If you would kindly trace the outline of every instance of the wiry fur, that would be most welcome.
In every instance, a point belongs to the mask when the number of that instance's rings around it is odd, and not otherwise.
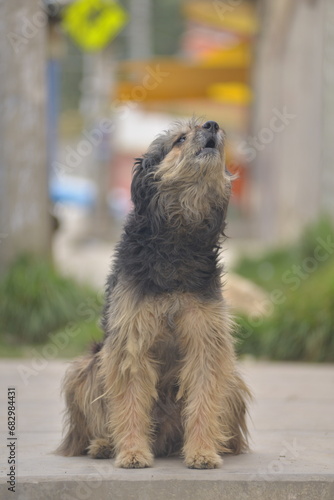
[[[251,394],[236,370],[231,321],[223,300],[220,281],[221,269],[217,261],[230,192],[230,177],[224,166],[224,133],[210,122],[202,125],[195,119],[186,124],[178,124],[155,140],[144,157],[136,161],[132,185],[133,210],[128,217],[107,284],[106,301],[102,322],[105,335],[103,342],[95,346],[90,354],[74,362],[66,376],[64,387],[67,407],[67,432],[58,450],[60,454],[71,456],[87,453],[96,458],[107,458],[116,455],[116,465],[128,468],[152,466],[153,457],[182,453],[188,466],[194,468],[213,468],[221,464],[221,453],[238,453],[247,450],[246,401]]]

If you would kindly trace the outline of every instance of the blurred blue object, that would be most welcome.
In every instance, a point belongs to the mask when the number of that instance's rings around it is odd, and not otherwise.
[[[50,180],[49,190],[50,188],[50,197],[53,203],[61,202],[59,203],[72,204],[87,208],[91,208],[96,204],[97,190],[95,184],[90,180],[83,178],[67,176],[61,179],[54,177]]]

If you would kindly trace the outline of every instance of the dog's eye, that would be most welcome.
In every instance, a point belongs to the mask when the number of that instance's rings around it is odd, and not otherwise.
[[[174,145],[177,144],[183,143],[186,139],[186,135],[184,135],[180,136],[175,142]]]

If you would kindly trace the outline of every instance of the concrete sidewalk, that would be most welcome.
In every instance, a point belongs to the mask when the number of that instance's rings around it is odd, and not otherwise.
[[[67,364],[57,361],[29,360],[1,360],[0,365],[0,447],[1,451],[0,480],[0,499],[41,500],[99,499],[126,500],[166,500],[170,499],[195,500],[300,500],[334,500],[334,366],[278,363],[242,363],[241,369],[255,396],[251,411],[251,454],[225,458],[223,467],[217,470],[199,471],[187,469],[180,459],[157,459],[153,468],[142,470],[125,470],[113,468],[113,460],[93,460],[87,457],[69,458],[54,456],[52,452],[59,442],[61,434],[61,413],[63,405],[59,395],[60,383]],[[16,387],[16,411],[17,423],[15,448],[17,464],[16,493],[8,491],[6,482],[9,469],[7,458],[9,453],[7,423],[7,387]]]

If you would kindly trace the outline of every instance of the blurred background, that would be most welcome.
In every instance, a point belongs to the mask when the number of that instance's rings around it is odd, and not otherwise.
[[[223,256],[229,274],[224,277],[227,298],[236,317],[239,355],[275,359],[314,361],[334,361],[334,138],[334,3],[330,0],[141,0],[18,0],[11,2],[0,0],[0,347],[2,356],[71,357],[86,349],[88,341],[101,337],[98,321],[103,301],[103,289],[113,250],[131,203],[129,193],[133,159],[143,154],[152,140],[173,121],[195,115],[218,122],[227,134],[227,168],[239,176],[234,182]]]

